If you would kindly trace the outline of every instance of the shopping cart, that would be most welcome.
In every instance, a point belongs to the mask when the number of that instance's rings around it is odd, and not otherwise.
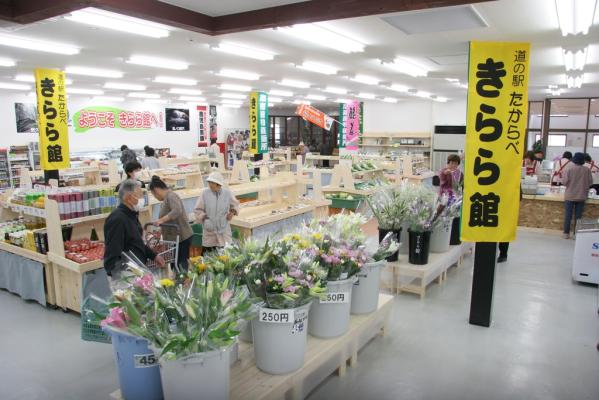
[[[161,256],[164,260],[165,264],[169,271],[173,271],[177,274],[181,272],[177,263],[179,247],[180,231],[178,224],[162,224],[159,228],[152,223],[146,223],[144,226],[144,233],[143,238],[147,246],[155,252],[157,256]],[[176,236],[174,241],[164,240],[163,235],[162,228],[174,229],[176,232]],[[145,265],[155,274],[158,267],[155,261],[149,259]]]

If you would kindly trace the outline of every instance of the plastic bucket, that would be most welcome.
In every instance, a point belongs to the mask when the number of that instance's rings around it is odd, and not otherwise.
[[[231,346],[230,355],[230,365],[233,366],[239,359],[239,345],[237,341]]]
[[[245,326],[240,332],[239,339],[245,342],[249,343],[253,343],[252,325],[252,321],[247,321],[246,325]]]
[[[431,231],[417,232],[409,231],[409,263],[417,265],[423,265],[428,263],[430,244]]]
[[[340,336],[346,333],[349,327],[352,289],[357,279],[355,276],[349,279],[337,281],[327,281],[327,299],[313,301],[311,309],[311,314],[309,322],[309,333],[314,336],[322,338],[331,338]]]
[[[163,395],[158,358],[148,346],[148,342],[146,339],[119,332],[108,327],[102,328],[111,336],[122,398],[126,400],[158,400],[163,399]]]
[[[409,252],[409,241],[406,237],[403,241],[400,241],[400,244],[398,252],[400,254],[408,254]],[[404,232],[408,231],[410,226],[406,223],[401,225],[401,230]]]
[[[396,239],[399,243],[401,240],[401,236],[402,228],[398,229],[400,230],[392,231],[388,230],[379,228],[378,230],[379,232],[379,243],[383,240],[388,233],[391,232],[395,233]],[[385,261],[393,262],[398,260],[398,258],[399,250],[385,259],[387,260]]]
[[[442,253],[448,251],[450,247],[451,230],[451,222],[448,220],[446,220],[434,227],[431,235],[430,244],[430,251],[434,253]]]
[[[383,259],[382,261],[370,263],[366,264],[357,275],[358,280],[356,282],[353,287],[351,298],[351,314],[367,314],[375,311],[378,307],[381,269],[386,263]]]
[[[294,309],[279,310],[264,308],[260,308],[258,317],[252,321],[255,362],[259,369],[270,374],[279,375],[291,373],[301,368],[304,363],[307,339],[307,328],[310,303]]]
[[[450,245],[457,245],[461,244],[460,235],[460,219],[461,218],[457,217],[453,219],[452,223],[451,234]]]
[[[165,400],[229,400],[230,360],[230,348],[221,350],[217,350],[190,355],[178,360],[160,362],[160,370]]]

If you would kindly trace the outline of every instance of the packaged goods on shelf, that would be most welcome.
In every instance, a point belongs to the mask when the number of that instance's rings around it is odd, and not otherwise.
[[[104,242],[98,241],[92,241],[88,239],[78,239],[80,240],[65,241],[64,245],[65,249],[65,257],[68,259],[80,264],[102,259],[104,252]]]

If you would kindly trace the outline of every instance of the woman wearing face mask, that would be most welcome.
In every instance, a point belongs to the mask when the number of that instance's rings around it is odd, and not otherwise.
[[[140,163],[136,161],[126,163],[124,167],[124,171],[126,174],[126,179],[132,179],[140,182],[142,188],[145,188],[145,183],[140,180],[140,176],[142,169],[142,167]],[[114,191],[118,192],[121,184],[119,183]]]
[[[153,176],[150,183],[149,188],[153,195],[157,200],[162,202],[159,215],[159,219],[154,223],[157,227],[165,223],[172,224],[176,224],[179,228],[179,248],[177,264],[184,272],[188,267],[189,249],[191,244],[193,232],[189,223],[187,214],[182,201],[178,195],[173,191],[157,176]],[[163,227],[162,231],[164,240],[173,241],[176,239],[177,233],[176,229],[169,227]]]

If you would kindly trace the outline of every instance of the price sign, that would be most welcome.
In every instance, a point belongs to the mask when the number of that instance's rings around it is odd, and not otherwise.
[[[348,303],[350,294],[349,292],[335,292],[333,293],[327,293],[326,298],[320,300],[321,305],[322,304]]]
[[[292,330],[291,334],[298,334],[302,332],[306,329],[306,325],[308,317],[308,313],[305,311],[299,311],[295,316],[294,324]]]
[[[137,368],[145,368],[152,367],[156,365],[158,361],[155,355],[156,354],[150,353],[152,354],[146,354],[134,355],[134,367]]]
[[[259,319],[260,322],[277,323],[294,323],[295,319],[294,310],[280,310],[260,308]]]

